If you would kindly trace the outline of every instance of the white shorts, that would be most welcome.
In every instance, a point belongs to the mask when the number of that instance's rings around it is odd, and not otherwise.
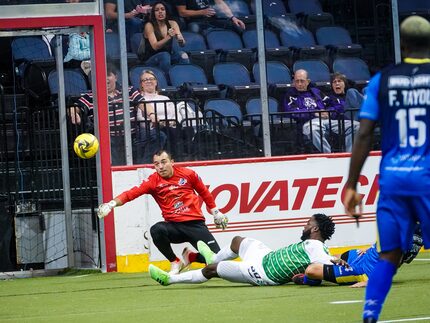
[[[239,251],[239,255],[242,260],[239,264],[239,268],[243,277],[246,277],[247,282],[254,285],[278,285],[278,284],[269,279],[265,273],[262,264],[264,256],[272,251],[270,248],[260,241],[250,238],[245,238],[240,245]]]

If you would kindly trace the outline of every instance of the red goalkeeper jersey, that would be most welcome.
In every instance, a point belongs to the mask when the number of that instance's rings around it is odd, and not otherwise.
[[[169,222],[181,222],[193,220],[205,220],[200,205],[199,194],[207,206],[211,209],[216,207],[215,201],[211,194],[198,175],[193,170],[186,168],[173,166],[173,176],[167,179],[163,178],[157,173],[150,175],[147,180],[143,181],[142,184],[120,194],[117,198],[124,204],[144,194],[151,194],[161,209],[163,218]]]

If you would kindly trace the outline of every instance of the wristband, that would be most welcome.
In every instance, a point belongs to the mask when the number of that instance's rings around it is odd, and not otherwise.
[[[234,15],[229,18],[231,20],[234,18],[236,18]]]

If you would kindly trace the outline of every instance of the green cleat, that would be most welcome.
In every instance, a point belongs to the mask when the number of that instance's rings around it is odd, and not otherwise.
[[[152,279],[156,281],[160,284],[164,286],[170,285],[169,280],[170,277],[168,273],[155,266],[151,264],[149,266],[149,272]]]
[[[213,259],[215,254],[209,247],[207,244],[202,241],[198,241],[197,244],[197,248],[200,254],[202,254],[205,259],[207,265],[209,265],[213,263]]]

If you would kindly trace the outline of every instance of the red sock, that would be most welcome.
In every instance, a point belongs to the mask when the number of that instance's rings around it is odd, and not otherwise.
[[[198,253],[191,252],[188,254],[188,258],[190,259],[188,259],[190,263],[195,262],[197,257]]]
[[[177,256],[173,262],[180,262],[181,261]]]

